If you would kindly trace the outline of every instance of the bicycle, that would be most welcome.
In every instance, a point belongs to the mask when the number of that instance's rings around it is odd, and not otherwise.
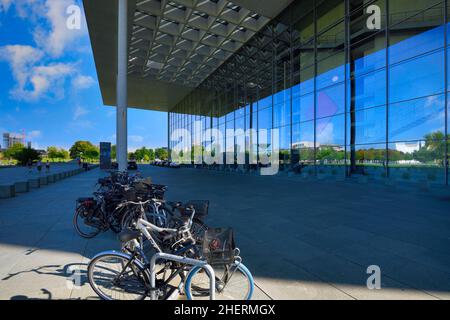
[[[120,239],[123,244],[122,252],[110,251],[99,254],[93,258],[88,267],[88,276],[89,282],[94,291],[103,299],[107,300],[126,299],[133,299],[142,300],[148,297],[152,299],[168,299],[176,289],[180,291],[184,288],[188,299],[199,299],[207,296],[214,297],[217,293],[222,298],[239,299],[243,298],[250,299],[253,292],[253,279],[247,268],[241,263],[234,268],[235,264],[233,262],[220,278],[216,277],[210,270],[208,262],[198,247],[195,240],[190,231],[195,213],[194,208],[184,208],[192,213],[184,225],[178,229],[161,228],[140,217],[136,224],[136,231],[126,231],[120,234]],[[232,290],[235,286],[230,285],[231,281],[242,269],[245,273],[247,285],[242,287],[251,288],[243,293]],[[161,278],[154,280],[154,260],[158,255],[162,255],[169,251],[171,261],[166,262],[157,274]],[[143,237],[148,240],[157,253],[150,263],[142,248]],[[215,290],[205,287],[205,274]],[[174,285],[174,280],[179,277],[181,282]],[[142,207],[146,203],[140,203]]]

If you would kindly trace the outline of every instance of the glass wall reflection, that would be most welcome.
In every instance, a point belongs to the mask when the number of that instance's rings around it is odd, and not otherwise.
[[[447,31],[445,2],[437,0],[374,0],[338,0],[314,1],[298,0],[254,37],[203,83],[173,109],[170,116],[170,132],[181,128],[193,130],[192,141],[170,141],[170,148],[189,149],[189,143],[202,149],[222,145],[225,165],[236,165],[239,155],[245,154],[245,166],[258,164],[261,158],[270,154],[275,142],[262,131],[277,129],[281,168],[287,169],[299,165],[314,174],[343,175],[365,175],[375,178],[390,178],[404,180],[421,180],[438,183],[446,183],[446,160],[448,156],[448,79],[449,62]],[[201,140],[202,133],[193,128],[199,119],[205,128],[218,129],[221,134],[217,137],[208,136]],[[233,136],[230,130],[237,130],[238,134]]]

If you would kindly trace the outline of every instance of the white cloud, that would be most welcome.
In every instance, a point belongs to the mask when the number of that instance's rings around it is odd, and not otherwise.
[[[79,90],[88,88],[95,84],[96,82],[93,77],[89,76],[79,75],[77,77],[73,79],[72,83],[74,88]]]
[[[9,8],[12,2],[12,0],[0,0],[0,12],[4,12],[8,11]]]
[[[30,70],[43,56],[43,52],[40,50],[30,46],[24,45],[9,45],[0,48],[0,59],[8,62],[12,70],[14,78],[16,79],[17,83],[15,90],[23,90],[28,82],[30,74]]]
[[[59,99],[64,98],[64,84],[66,79],[74,74],[76,70],[73,64],[65,63],[53,63],[46,65],[37,65],[44,55],[41,50],[25,45],[9,45],[0,48],[0,60],[4,60],[8,62],[12,71],[13,75],[17,82],[15,87],[10,91],[11,97],[17,100],[35,101],[45,95]]]
[[[80,106],[77,106],[74,111],[73,118],[73,120],[77,120],[81,117],[89,113],[90,112],[86,109]]]
[[[137,135],[130,135],[128,138],[130,142],[135,143],[142,143],[144,140],[145,139],[141,136]]]
[[[28,131],[27,138],[32,139],[37,139],[41,137],[42,136],[42,132],[38,130],[34,130],[29,132]]]
[[[87,35],[86,28],[76,29],[71,29],[67,28],[67,21],[69,17],[67,13],[67,8],[72,5],[77,4],[72,0],[47,0],[45,3],[45,16],[50,26],[49,30],[42,26],[37,26],[33,33],[34,39],[38,46],[44,49],[49,54],[54,57],[60,57],[68,47],[74,47],[75,41],[83,36]],[[85,17],[82,13],[81,18]]]
[[[71,131],[78,131],[89,130],[94,128],[94,124],[91,121],[87,120],[79,120],[71,122],[68,126],[68,130]]]

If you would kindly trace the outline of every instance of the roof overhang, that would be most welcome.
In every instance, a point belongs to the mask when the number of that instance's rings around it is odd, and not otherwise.
[[[128,77],[128,103],[129,107],[161,111],[169,111],[235,53],[271,20],[294,0],[236,0],[232,2],[223,0],[128,0],[128,50],[129,54]],[[116,106],[117,35],[117,23],[118,9],[117,0],[83,0],[86,17],[101,91],[104,105]]]

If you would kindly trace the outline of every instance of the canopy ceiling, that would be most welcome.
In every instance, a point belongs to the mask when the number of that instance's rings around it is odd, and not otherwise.
[[[138,108],[162,111],[168,111],[199,85],[285,8],[290,4],[293,0],[236,0],[232,1],[218,0],[128,0],[129,31],[128,98],[128,106]],[[104,105],[116,105],[117,34],[117,0],[84,0],[84,7]]]

